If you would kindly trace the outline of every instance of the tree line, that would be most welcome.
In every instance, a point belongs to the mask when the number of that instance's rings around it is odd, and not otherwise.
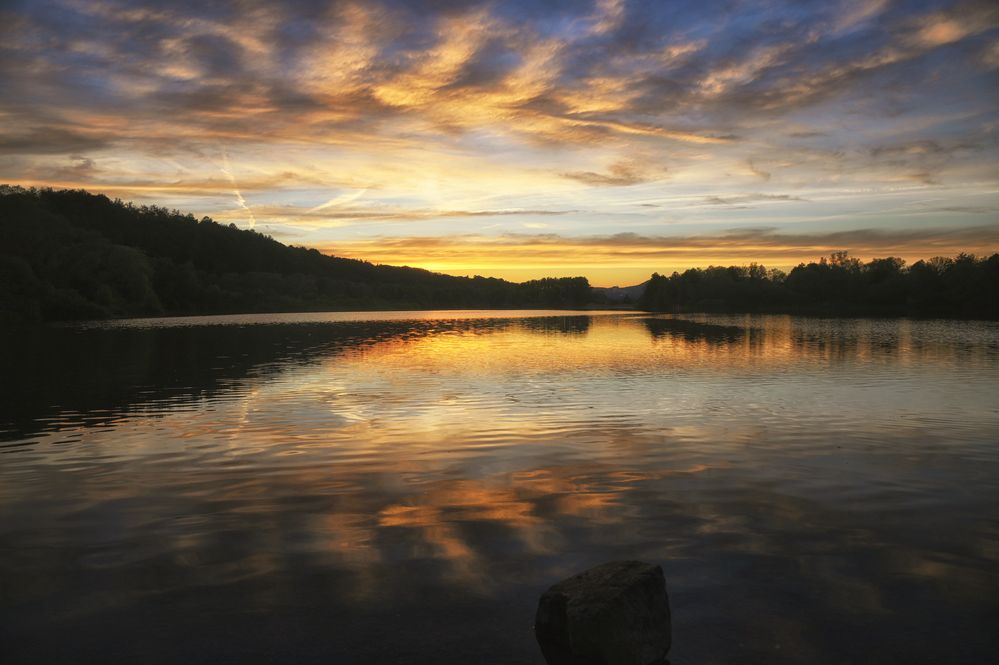
[[[364,309],[487,308],[577,308],[588,304],[592,293],[585,277],[539,279],[518,284],[497,278],[450,276],[415,268],[375,265],[368,262],[325,255],[314,249],[286,246],[263,234],[156,206],[139,206],[80,190],[53,190],[0,185],[0,322],[28,322],[156,315]]]
[[[653,274],[637,304],[643,310],[668,312],[780,312],[819,315],[885,316],[999,319],[999,253],[985,258],[963,253],[954,258],[938,257],[909,264],[897,257],[877,258],[865,263],[843,252],[835,252],[829,258],[796,266],[789,273],[757,265],[691,269],[668,276]]]
[[[314,249],[286,246],[265,235],[157,206],[139,206],[80,190],[39,189],[0,185],[0,323],[158,315],[363,309],[506,308],[580,308],[592,303],[613,302],[604,291],[591,289],[586,277],[548,278],[517,283],[495,278],[450,276],[415,268],[387,266],[325,255]],[[787,273],[758,265],[698,268],[666,275],[653,274],[635,305],[647,311],[781,312],[822,315],[904,316],[999,319],[999,253],[985,258],[962,253],[955,258],[934,258],[909,264],[893,256],[864,263],[842,251],[815,262],[799,265]]]

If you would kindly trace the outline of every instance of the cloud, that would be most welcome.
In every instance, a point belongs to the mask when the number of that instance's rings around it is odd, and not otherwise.
[[[72,181],[77,182],[89,180],[99,176],[102,171],[97,165],[94,160],[80,155],[72,155],[69,159],[69,165],[59,166],[45,173],[47,179],[58,181]]]
[[[363,207],[347,205],[326,207],[320,206],[311,209],[287,205],[264,205],[253,208],[259,218],[298,226],[337,227],[353,223],[382,222],[422,222],[440,220],[471,218],[554,216],[572,214],[577,210],[525,209],[491,209],[471,210],[449,209],[424,209],[384,205]],[[233,216],[226,212],[214,215],[220,220],[229,221]]]
[[[49,186],[67,188],[85,188],[114,197],[143,199],[176,197],[206,199],[219,197],[232,200],[232,183],[228,176],[215,177],[222,171],[215,166],[211,177],[177,177],[175,173],[172,178],[135,178],[133,174],[119,172],[106,165],[98,169],[94,160],[80,155],[68,157],[74,164],[68,168],[63,160],[38,163],[27,168],[19,168],[16,178],[4,173],[5,182],[27,186]],[[298,184],[307,183],[326,186],[328,183],[314,179],[308,173],[284,172],[270,176],[259,176],[248,179],[240,178],[239,187],[241,192],[266,193],[291,183]]]
[[[659,179],[665,175],[666,169],[653,170],[647,166],[631,161],[620,161],[610,165],[606,173],[600,173],[588,171],[580,171],[566,172],[559,175],[563,177],[581,182],[585,184],[596,186],[625,186],[643,183]]]
[[[748,160],[747,163],[748,170],[754,175],[760,178],[765,181],[769,181],[772,175],[771,173],[762,169],[758,167],[754,164],[753,160]]]
[[[804,201],[805,199],[795,196],[784,194],[775,195],[771,194],[755,193],[750,194],[727,196],[713,196],[705,197],[704,202],[709,205],[729,206],[768,201]]]
[[[934,140],[926,139],[888,144],[876,145],[870,148],[871,163],[879,167],[888,167],[915,181],[927,184],[935,184],[940,182],[940,176],[947,168],[964,154],[974,153],[984,149],[989,138],[982,136],[975,140]]]
[[[557,267],[626,265],[631,269],[662,270],[678,266],[759,262],[785,266],[818,258],[843,249],[863,259],[892,255],[912,260],[967,251],[988,254],[999,251],[999,223],[959,229],[933,228],[892,230],[869,228],[830,232],[806,233],[782,232],[771,228],[739,229],[712,235],[667,236],[630,233],[590,236],[569,236],[551,233],[486,236],[471,234],[444,237],[438,236],[380,237],[361,240],[341,240],[327,249],[338,254],[383,263],[404,264],[448,270],[461,265],[485,270],[505,266],[536,267],[539,275]]]
[[[81,153],[106,148],[111,144],[111,137],[108,133],[78,130],[58,127],[38,127],[9,133],[0,134],[0,154],[36,155]]]
[[[853,29],[878,16],[888,8],[891,0],[846,0],[841,3],[842,10],[835,22],[834,31],[841,32]]]
[[[931,155],[952,155],[957,152],[978,150],[981,146],[970,142],[944,143],[934,140],[927,139],[887,145],[877,145],[869,149],[873,157],[881,157],[918,156]]]
[[[630,232],[607,235],[573,237],[554,234],[507,234],[493,237],[465,236],[398,238],[380,238],[377,242],[394,246],[415,246],[438,247],[460,246],[475,242],[498,246],[544,246],[567,245],[582,247],[613,247],[625,249],[653,249],[667,251],[680,251],[693,249],[727,247],[743,249],[747,247],[765,247],[782,249],[843,248],[856,251],[891,249],[914,243],[926,245],[948,245],[954,243],[970,243],[983,246],[999,245],[999,223],[960,229],[935,228],[886,230],[874,228],[865,228],[831,232],[801,233],[782,232],[775,228],[731,229],[720,234],[679,236],[646,235]]]
[[[999,213],[999,206],[959,206],[945,206],[936,208],[933,210],[940,212],[947,212],[978,215]]]
[[[651,3],[603,2],[586,9],[557,4],[543,8],[499,7],[489,3],[298,2],[287,5],[239,2],[213,3],[211,10],[197,3],[89,2],[63,0],[64,13],[27,10],[17,16],[33,35],[6,54],[7,106],[26,97],[39,103],[125,114],[142,123],[200,129],[208,140],[256,137],[268,141],[364,142],[374,135],[398,131],[399,122],[447,134],[488,130],[532,141],[588,144],[653,139],[707,146],[731,144],[741,133],[745,121],[732,114],[784,113],[843,93],[869,74],[910,60],[928,48],[981,33],[995,24],[995,13],[982,3],[964,3],[959,10],[924,14],[900,11],[881,0],[849,0],[824,14],[788,13],[775,33],[765,13],[740,15],[734,7],[711,31],[714,39],[689,35],[706,29],[696,7],[681,4],[668,13]],[[838,33],[876,18],[879,26],[861,42]],[[72,56],[41,46],[53,43],[70,44]]]
[[[994,3],[973,0],[959,3],[942,11],[913,18],[909,24],[911,32],[909,38],[910,42],[923,47],[933,48],[953,43],[974,35],[999,27],[999,10]]]

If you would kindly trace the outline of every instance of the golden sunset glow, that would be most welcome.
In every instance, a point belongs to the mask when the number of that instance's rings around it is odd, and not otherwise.
[[[890,255],[911,259],[968,251],[987,253],[999,248],[996,90],[998,14],[993,4],[976,0],[920,6],[884,0],[842,0],[802,8],[767,2],[755,10],[724,7],[708,20],[688,3],[598,2],[561,5],[468,2],[447,8],[390,2],[213,2],[210,7],[110,0],[49,0],[5,5],[1,12],[0,183],[85,189],[183,210],[272,235],[280,241],[376,262],[417,266],[459,275],[480,274],[518,279],[583,274],[595,285],[629,284],[685,267],[758,261],[781,268],[843,249],[863,258]]]

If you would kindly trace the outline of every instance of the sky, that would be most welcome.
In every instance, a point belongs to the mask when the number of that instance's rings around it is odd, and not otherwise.
[[[999,3],[985,1],[820,0],[768,1],[711,0],[483,1],[0,0],[0,183],[80,188],[127,200],[175,208],[337,255],[466,275],[480,274],[517,280],[582,274],[597,286],[626,285],[693,266],[759,263],[786,268],[843,249],[863,259],[887,256],[915,259],[999,249]]]

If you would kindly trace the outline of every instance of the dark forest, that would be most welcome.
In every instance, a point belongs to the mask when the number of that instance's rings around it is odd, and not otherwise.
[[[592,297],[585,277],[534,280],[518,284],[495,278],[449,276],[415,268],[375,265],[363,261],[327,256],[314,249],[286,246],[263,234],[155,206],[139,206],[78,190],[27,189],[0,185],[0,320],[23,322],[160,315],[294,311],[459,308],[582,307]]]

